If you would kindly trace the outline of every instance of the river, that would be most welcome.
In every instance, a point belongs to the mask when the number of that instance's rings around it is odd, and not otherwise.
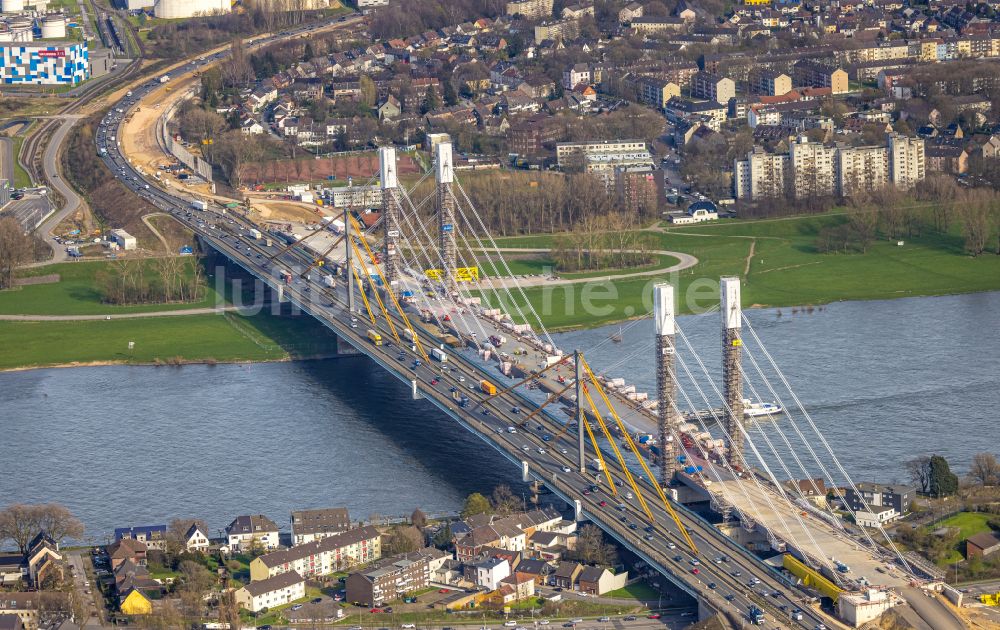
[[[428,512],[456,510],[467,493],[518,480],[517,471],[491,449],[464,432],[428,403],[410,400],[408,389],[362,358],[318,362],[172,367],[113,366],[0,373],[0,415],[8,464],[0,478],[0,502],[62,502],[86,523],[89,538],[100,541],[118,525],[163,523],[174,517],[204,517],[212,529],[224,527],[236,514],[263,512],[282,525],[291,509],[346,505],[354,518],[407,513],[417,506]],[[955,468],[963,470],[974,452],[998,448],[993,435],[1000,398],[1000,293],[835,304],[810,313],[769,310],[748,311],[747,316],[853,480],[904,481],[902,463],[916,453],[935,452],[947,456]],[[644,319],[626,326],[621,344],[607,339],[619,326],[559,334],[555,341],[565,349],[582,348],[593,366],[626,378],[652,395],[652,322]],[[717,314],[679,318],[679,323],[718,383],[720,334]],[[778,438],[778,428],[791,429],[785,419],[765,427],[783,457],[787,451]],[[749,342],[746,349],[762,363],[763,355]],[[806,436],[813,447],[821,451],[818,440]],[[682,345],[679,356],[692,358]]]

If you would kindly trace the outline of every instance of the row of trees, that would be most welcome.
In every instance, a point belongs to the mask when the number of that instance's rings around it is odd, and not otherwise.
[[[601,215],[584,217],[569,233],[560,234],[555,238],[551,255],[557,270],[566,272],[628,268],[652,264],[656,256],[650,252],[643,234],[637,231],[636,217],[625,212]]]
[[[14,217],[1,217],[0,222],[0,290],[14,287],[14,278],[17,268],[31,260],[33,248],[30,237],[25,235],[19,222]]]
[[[121,259],[98,272],[95,278],[95,284],[104,302],[118,305],[181,302],[192,302],[201,299],[204,293],[204,279],[201,267],[188,259],[169,256],[149,260],[137,259]]]
[[[43,531],[59,544],[68,539],[80,539],[84,532],[84,525],[65,507],[58,504],[12,504],[0,511],[0,544],[7,542],[13,543],[21,554],[26,553],[28,545],[37,534]]]

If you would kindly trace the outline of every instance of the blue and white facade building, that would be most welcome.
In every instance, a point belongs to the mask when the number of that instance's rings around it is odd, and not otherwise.
[[[62,42],[40,41],[29,43],[0,43],[0,84],[11,85],[23,84],[34,85],[75,85],[84,81],[90,77],[90,68],[88,47],[86,42]]]

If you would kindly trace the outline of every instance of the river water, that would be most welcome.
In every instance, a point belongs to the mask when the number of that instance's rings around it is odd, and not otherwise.
[[[0,373],[0,424],[8,465],[0,479],[0,503],[53,501],[65,504],[86,523],[89,539],[102,540],[116,526],[165,522],[174,517],[201,517],[214,529],[224,527],[236,514],[263,512],[281,525],[292,508],[348,505],[354,518],[408,513],[417,506],[428,512],[458,509],[465,494],[504,482],[516,484],[518,472],[489,448],[463,431],[428,403],[409,400],[408,389],[362,358],[319,362],[173,367],[100,367]],[[1000,449],[995,433],[1000,394],[1000,293],[836,304],[810,314],[759,310],[746,315],[853,480],[903,481],[902,462],[918,452],[940,452],[961,470],[976,451]],[[591,364],[653,393],[652,322],[645,320],[626,325],[621,344],[607,340],[616,327],[557,335],[560,347],[584,349]],[[681,318],[678,323],[707,367],[711,378],[698,378],[704,387],[719,378],[719,314]],[[762,424],[778,455],[761,454],[781,475],[777,459],[790,460],[780,434],[792,434],[791,445],[803,453],[788,419]],[[799,413],[796,424],[823,462],[833,464]],[[763,352],[748,338],[745,350],[763,364]],[[680,343],[679,356],[697,370],[693,355]],[[763,382],[744,361],[750,383]],[[762,390],[759,397],[770,401],[774,396]],[[803,465],[811,473],[817,468],[807,460]]]

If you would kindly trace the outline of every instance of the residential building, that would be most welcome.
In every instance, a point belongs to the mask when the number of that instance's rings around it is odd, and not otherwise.
[[[644,76],[637,79],[638,92],[637,96],[642,103],[661,110],[665,109],[668,101],[672,98],[676,97],[680,97],[681,89],[677,83],[666,79],[649,76]]]
[[[808,141],[805,137],[801,137],[796,141],[790,142],[790,160],[793,177],[792,184],[792,189],[796,198],[804,198],[824,196],[830,196],[836,193],[835,160],[837,151],[836,147],[817,142]]]
[[[591,69],[587,64],[581,63],[577,63],[563,71],[562,78],[562,86],[567,90],[571,90],[580,84],[585,84],[589,85],[592,81],[592,73]]]
[[[207,534],[198,523],[192,523],[185,533],[185,547],[188,551],[197,552],[205,552],[209,549],[210,542]]]
[[[25,630],[25,627],[21,619],[17,614],[4,612],[0,611],[0,630]]]
[[[317,540],[266,554],[254,559],[250,565],[251,580],[256,581],[291,571],[308,578],[313,576],[329,574],[342,569],[378,560],[381,556],[381,534],[373,526],[366,526],[337,534],[333,534]]]
[[[431,572],[431,560],[436,554],[425,553],[426,550],[397,556],[375,563],[372,567],[349,575],[346,582],[346,598],[348,602],[357,603],[367,606],[376,606],[399,598],[407,594],[424,588],[429,584]]]
[[[536,583],[531,576],[520,573],[515,573],[500,580],[499,585],[495,592],[495,598],[502,604],[508,604],[514,602],[526,600],[534,595]]]
[[[56,542],[44,532],[40,532],[29,542],[26,553],[0,554],[0,585],[13,585],[23,581],[25,586],[38,588],[39,584],[45,580],[47,576],[54,573],[63,574],[62,555]]]
[[[842,69],[830,66],[808,59],[803,59],[793,64],[793,82],[796,87],[813,87],[830,88],[833,94],[845,93],[849,91],[848,73]]]
[[[357,5],[359,10],[389,6],[389,0],[357,0]]]
[[[713,101],[720,104],[728,105],[730,99],[734,98],[736,93],[735,82],[731,79],[714,74],[703,72],[698,72],[691,78],[691,94],[693,98]]]
[[[345,532],[351,528],[351,524],[347,508],[336,508],[305,510],[291,512],[291,530],[293,546],[315,541],[334,534]],[[336,204],[337,207],[342,207],[346,204]]]
[[[297,572],[291,571],[258,581],[254,581],[238,589],[235,594],[236,600],[240,607],[255,613],[265,608],[272,608],[290,603],[305,597],[305,580]]]
[[[107,547],[107,553],[109,557],[110,568],[114,570],[120,565],[126,561],[130,561],[140,566],[145,566],[146,562],[147,548],[145,543],[131,539],[125,538],[114,543]]]
[[[864,510],[869,511],[879,511],[878,508],[883,507],[894,510],[897,514],[902,515],[909,512],[910,506],[916,495],[915,489],[909,486],[887,485],[868,482],[858,482],[855,487],[848,488],[844,495],[844,500],[847,507],[853,512]]]
[[[767,69],[754,73],[750,77],[750,87],[751,91],[757,94],[772,96],[781,96],[788,93],[792,90],[792,80],[790,76],[784,73],[779,72],[772,70]]]
[[[556,120],[547,115],[540,115],[517,121],[511,125],[509,131],[511,150],[519,155],[536,155],[555,145],[555,143],[563,137],[563,130]]]
[[[993,533],[987,532],[982,532],[969,537],[966,541],[966,554],[967,560],[974,557],[981,558],[986,558],[1000,552],[1000,537]]]
[[[618,589],[624,588],[627,582],[628,575],[626,571],[617,574],[613,573],[606,567],[586,566],[580,573],[578,577],[579,591],[583,593],[587,593],[595,596],[599,596]]]
[[[616,167],[654,166],[654,161],[645,143],[640,140],[621,140],[619,141],[598,141],[558,143],[556,147],[557,162],[560,168],[573,170],[582,168],[583,171],[594,174],[601,178],[609,190],[614,184],[614,173]]]
[[[754,200],[785,197],[787,191],[786,184],[790,186],[791,182],[790,170],[790,159],[787,153],[782,154],[768,153],[758,146],[748,154],[746,162],[737,161],[734,169],[736,186],[735,195],[737,199],[745,199]]]
[[[148,615],[152,613],[152,603],[150,599],[138,589],[131,589],[120,598],[119,603],[119,608],[123,614],[131,616],[137,616]]]
[[[925,144],[925,153],[926,169],[930,171],[958,175],[965,174],[968,170],[968,153],[962,144],[952,141],[934,142]]]
[[[511,0],[507,2],[505,13],[510,16],[519,15],[528,19],[545,19],[551,17],[553,13],[554,4],[554,0]]]
[[[672,224],[679,225],[692,224],[705,221],[717,220],[719,215],[717,207],[714,202],[707,200],[700,200],[690,204],[683,213],[677,212],[670,213],[668,219]]]
[[[583,566],[574,562],[561,562],[556,569],[552,576],[552,585],[556,587],[571,590],[575,590],[579,576],[583,569]]]
[[[910,137],[894,133],[889,135],[888,150],[889,148],[890,181],[895,188],[908,189],[924,179],[926,174],[926,166],[924,144],[924,140],[920,138]]]
[[[545,559],[523,559],[517,566],[515,570],[517,574],[530,576],[535,581],[538,586],[543,586],[547,584],[554,569]]]
[[[237,517],[226,529],[228,544],[233,550],[244,551],[249,550],[253,545],[258,544],[264,549],[276,549],[279,545],[279,527],[265,515],[242,515]]]
[[[889,181],[889,149],[885,146],[864,146],[860,147],[841,147],[837,153],[837,193],[841,196],[849,196],[863,192],[872,192],[885,187]],[[822,479],[817,480],[822,484]]]
[[[578,22],[574,19],[563,19],[555,21],[547,22],[534,26],[534,41],[535,45],[539,45],[548,40],[553,40],[574,39],[578,32]]]
[[[638,35],[656,35],[666,33],[676,33],[684,30],[687,25],[686,21],[679,17],[651,16],[643,16],[632,19],[630,25],[633,31]]]
[[[877,528],[884,524],[892,521],[898,518],[899,514],[893,509],[879,509],[874,511],[860,510],[854,513],[855,523],[861,527],[872,528]]]
[[[663,187],[662,182],[663,172],[646,164],[637,166],[615,166],[614,174],[616,197],[622,209],[637,216],[649,216],[658,210]]]
[[[40,594],[36,592],[0,592],[0,615],[17,617],[25,629],[34,629],[38,627],[39,615],[39,604]]]
[[[114,537],[116,541],[127,538],[145,543],[147,549],[154,549],[161,550],[165,549],[167,530],[167,525],[155,525],[151,526],[141,526],[117,528],[114,531]],[[123,230],[112,230],[112,235],[115,240],[124,249],[135,249],[135,239]]]
[[[628,25],[635,19],[643,16],[644,9],[643,5],[637,2],[631,2],[620,10],[618,14],[619,23],[623,25]]]
[[[511,575],[511,566],[506,558],[492,557],[481,562],[476,565],[476,584],[490,591],[497,589],[501,580]]]

